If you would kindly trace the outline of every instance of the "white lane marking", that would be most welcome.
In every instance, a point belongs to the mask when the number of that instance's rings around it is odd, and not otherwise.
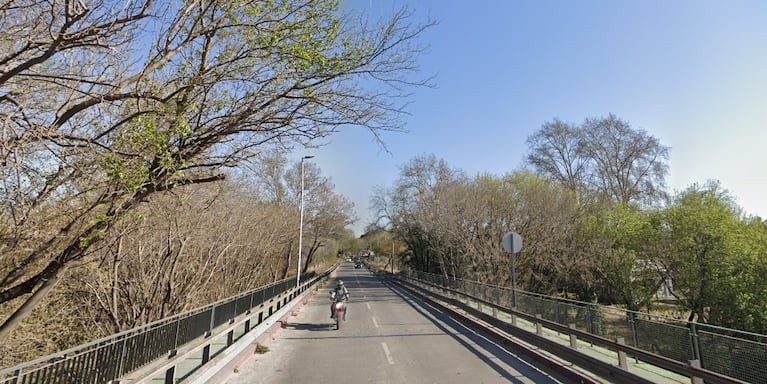
[[[376,328],[380,327],[379,326],[375,318],[376,317],[371,317],[373,323]]]
[[[381,343],[385,354],[390,365],[394,365],[394,361],[388,348],[387,344],[384,342]]]
[[[366,300],[367,296],[365,293],[365,289],[361,289],[358,291],[362,292],[362,296],[364,300],[365,298]],[[358,286],[360,285],[360,282],[358,276],[356,274],[356,270],[355,272],[355,281]]]
[[[369,303],[367,302],[366,301],[366,305],[369,310],[373,310],[372,309]]]

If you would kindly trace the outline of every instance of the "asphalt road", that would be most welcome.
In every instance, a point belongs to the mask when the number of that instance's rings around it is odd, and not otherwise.
[[[570,383],[566,379],[543,372],[520,359],[513,353],[476,334],[415,298],[396,288],[388,286],[365,269],[354,269],[352,263],[345,263],[337,270],[336,277],[344,280],[350,292],[347,320],[337,331],[330,317],[329,289],[336,283],[334,278],[304,305],[299,306],[296,314],[266,345],[269,350],[262,354],[255,354],[237,368],[225,382],[229,384],[278,383],[462,383]]]

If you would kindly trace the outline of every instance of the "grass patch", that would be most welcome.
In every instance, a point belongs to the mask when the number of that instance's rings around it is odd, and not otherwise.
[[[259,354],[264,354],[268,352],[269,352],[269,348],[266,346],[261,344],[257,344],[255,349],[254,353]]]

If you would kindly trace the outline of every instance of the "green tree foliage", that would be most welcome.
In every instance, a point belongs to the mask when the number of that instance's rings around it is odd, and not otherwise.
[[[597,294],[604,302],[624,304],[629,310],[637,311],[649,308],[659,288],[664,282],[662,265],[657,262],[654,247],[658,238],[658,228],[653,225],[653,212],[641,211],[635,206],[620,204],[608,210],[600,211],[593,216],[589,226],[592,240],[602,246],[590,248],[599,255],[594,282]]]
[[[767,330],[767,285],[763,282],[767,272],[767,222],[757,217],[742,220],[733,234],[735,246],[735,252],[736,259],[732,266],[731,278],[723,284],[729,292],[721,307],[711,311],[710,316],[710,323],[765,334]]]
[[[666,212],[666,219],[669,227],[668,239],[672,257],[668,262],[669,272],[673,276],[675,291],[682,305],[691,311],[689,320],[709,321],[709,309],[720,300],[723,290],[721,284],[728,279],[734,249],[731,246],[731,234],[736,228],[739,213],[727,191],[722,190],[718,184],[711,183],[704,186],[692,186],[677,196],[673,204]]]
[[[516,230],[524,238],[524,246],[517,258],[518,289],[577,298],[586,301],[620,305],[635,311],[652,310],[660,288],[666,286],[678,300],[681,311],[688,311],[690,320],[758,332],[767,331],[767,291],[762,283],[767,266],[767,223],[758,217],[744,217],[730,194],[717,183],[695,185],[675,195],[671,204],[664,208],[651,208],[635,203],[616,203],[610,200],[577,200],[568,186],[522,170],[500,177],[484,174],[471,178],[434,156],[414,158],[404,166],[400,178],[391,190],[379,189],[373,201],[383,220],[410,249],[409,268],[510,287],[510,258],[500,247],[501,235],[510,230]]]
[[[744,218],[730,193],[714,181],[701,185],[694,185],[679,194],[666,212],[668,231],[666,235],[669,249],[668,268],[674,283],[674,291],[683,307],[690,311],[689,319],[708,323],[760,332],[765,331],[766,317],[763,310],[767,305],[766,292],[763,283],[763,273],[767,267],[765,256],[767,252],[767,233],[765,223],[758,218]]]
[[[430,25],[410,25],[407,10],[399,11],[373,28],[356,19],[339,16],[339,2],[334,0],[238,1],[178,1],[84,2],[67,0],[48,2],[6,2],[0,5],[0,123],[4,134],[0,142],[0,252],[0,313],[4,314],[0,340],[4,339],[59,281],[72,263],[82,260],[122,218],[155,195],[181,186],[219,181],[224,177],[223,169],[233,167],[265,150],[319,143],[345,125],[365,126],[376,139],[381,131],[400,129],[409,86],[426,85],[426,81],[414,79],[415,61],[422,49],[414,40]]]

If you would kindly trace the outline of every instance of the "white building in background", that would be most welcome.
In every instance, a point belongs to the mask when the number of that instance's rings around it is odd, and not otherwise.
[[[656,283],[660,283],[658,289],[655,294],[656,299],[663,301],[675,301],[676,299],[673,295],[673,281],[668,276],[668,269],[660,262],[643,259],[637,259],[634,267],[632,270],[632,274],[637,275],[641,272],[651,270],[656,278]]]

